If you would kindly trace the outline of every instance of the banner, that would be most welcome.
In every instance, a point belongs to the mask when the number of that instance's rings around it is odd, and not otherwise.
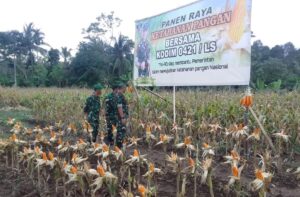
[[[134,66],[134,80],[136,85],[143,86],[195,86],[226,85],[249,85],[250,76],[251,44],[250,40],[251,36],[251,31],[250,27],[251,21],[251,0],[203,0],[151,17],[136,21],[136,28]]]

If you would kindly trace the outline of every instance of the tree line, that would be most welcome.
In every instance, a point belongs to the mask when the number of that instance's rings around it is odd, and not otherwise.
[[[27,24],[23,27],[23,31],[18,31],[14,30],[10,31],[0,32],[0,85],[4,86],[39,87],[51,86],[64,87],[76,86],[85,87],[90,87],[96,82],[101,82],[107,85],[116,78],[121,78],[126,81],[131,80],[133,69],[133,54],[134,42],[126,36],[122,35],[115,36],[114,31],[121,23],[121,19],[117,18],[112,11],[110,14],[102,14],[84,30],[83,28],[84,40],[79,43],[77,53],[72,57],[70,48],[64,47],[58,49],[52,48],[49,44],[44,42],[45,34],[32,23]],[[300,49],[296,49],[293,43],[289,42],[283,45],[277,45],[271,48],[264,45],[259,39],[252,44],[251,65],[251,86],[257,89],[264,89],[266,88],[279,89],[283,88],[292,89],[300,87]]]
[[[277,90],[282,88],[291,89],[300,89],[300,49],[296,49],[293,43],[289,42],[283,45],[277,45],[271,48],[264,45],[260,40],[253,42],[251,49],[252,49],[251,56],[251,85],[257,89],[262,89],[269,88]]]
[[[77,52],[75,56],[71,56],[71,49],[64,47],[57,49],[52,48],[49,44],[44,42],[45,34],[32,23],[28,24],[23,27],[23,31],[12,31],[0,32],[0,85],[7,86],[17,85],[22,87],[55,86],[59,87],[74,86],[79,86],[83,87],[91,86],[96,82],[102,82],[106,84],[116,78],[121,78],[128,81],[132,75],[133,50],[134,42],[126,36],[122,35],[115,36],[113,33],[114,29],[120,25],[121,21],[112,11],[109,15],[102,14],[84,30],[83,28],[84,40],[79,43]]]

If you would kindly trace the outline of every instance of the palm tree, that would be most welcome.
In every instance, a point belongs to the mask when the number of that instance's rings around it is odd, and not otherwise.
[[[73,49],[69,49],[66,47],[61,47],[61,54],[64,60],[64,65],[66,66],[68,63],[69,59],[71,56],[71,50]]]
[[[27,57],[26,65],[27,67],[35,63],[35,57],[34,52],[36,52],[38,54],[45,55],[47,54],[47,50],[41,47],[43,45],[49,46],[48,44],[44,43],[44,36],[45,34],[39,29],[35,28],[33,23],[29,23],[29,24],[24,26],[23,29],[23,39],[24,37],[23,44],[26,51]]]
[[[132,64],[130,60],[131,60],[132,53],[134,46],[134,42],[127,37],[120,34],[114,45],[113,52],[113,60],[114,58],[113,70],[114,74],[118,76],[119,77],[126,77],[128,80],[130,74],[129,74],[132,70]]]

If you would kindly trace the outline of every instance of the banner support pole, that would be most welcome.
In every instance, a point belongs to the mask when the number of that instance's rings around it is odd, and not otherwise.
[[[175,125],[176,121],[176,86],[173,86],[173,122]]]

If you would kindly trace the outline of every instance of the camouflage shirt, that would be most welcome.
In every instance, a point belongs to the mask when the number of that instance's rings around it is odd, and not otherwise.
[[[138,45],[137,50],[137,54],[138,62],[140,63],[144,61],[147,61],[149,58],[150,50],[149,43],[146,41],[141,41]]]
[[[117,107],[122,107],[123,112],[126,118],[128,118],[129,113],[128,110],[128,104],[126,99],[124,95],[123,94],[119,94],[118,97],[117,103]]]
[[[108,94],[105,98],[106,117],[107,121],[111,121],[116,122],[118,118],[117,102],[118,96],[116,94],[112,92],[113,93]]]
[[[91,124],[91,122],[95,122],[99,121],[99,117],[101,105],[99,96],[93,95],[91,95],[91,96],[87,98],[86,103],[84,108],[84,112],[87,113],[88,117],[88,120]]]

